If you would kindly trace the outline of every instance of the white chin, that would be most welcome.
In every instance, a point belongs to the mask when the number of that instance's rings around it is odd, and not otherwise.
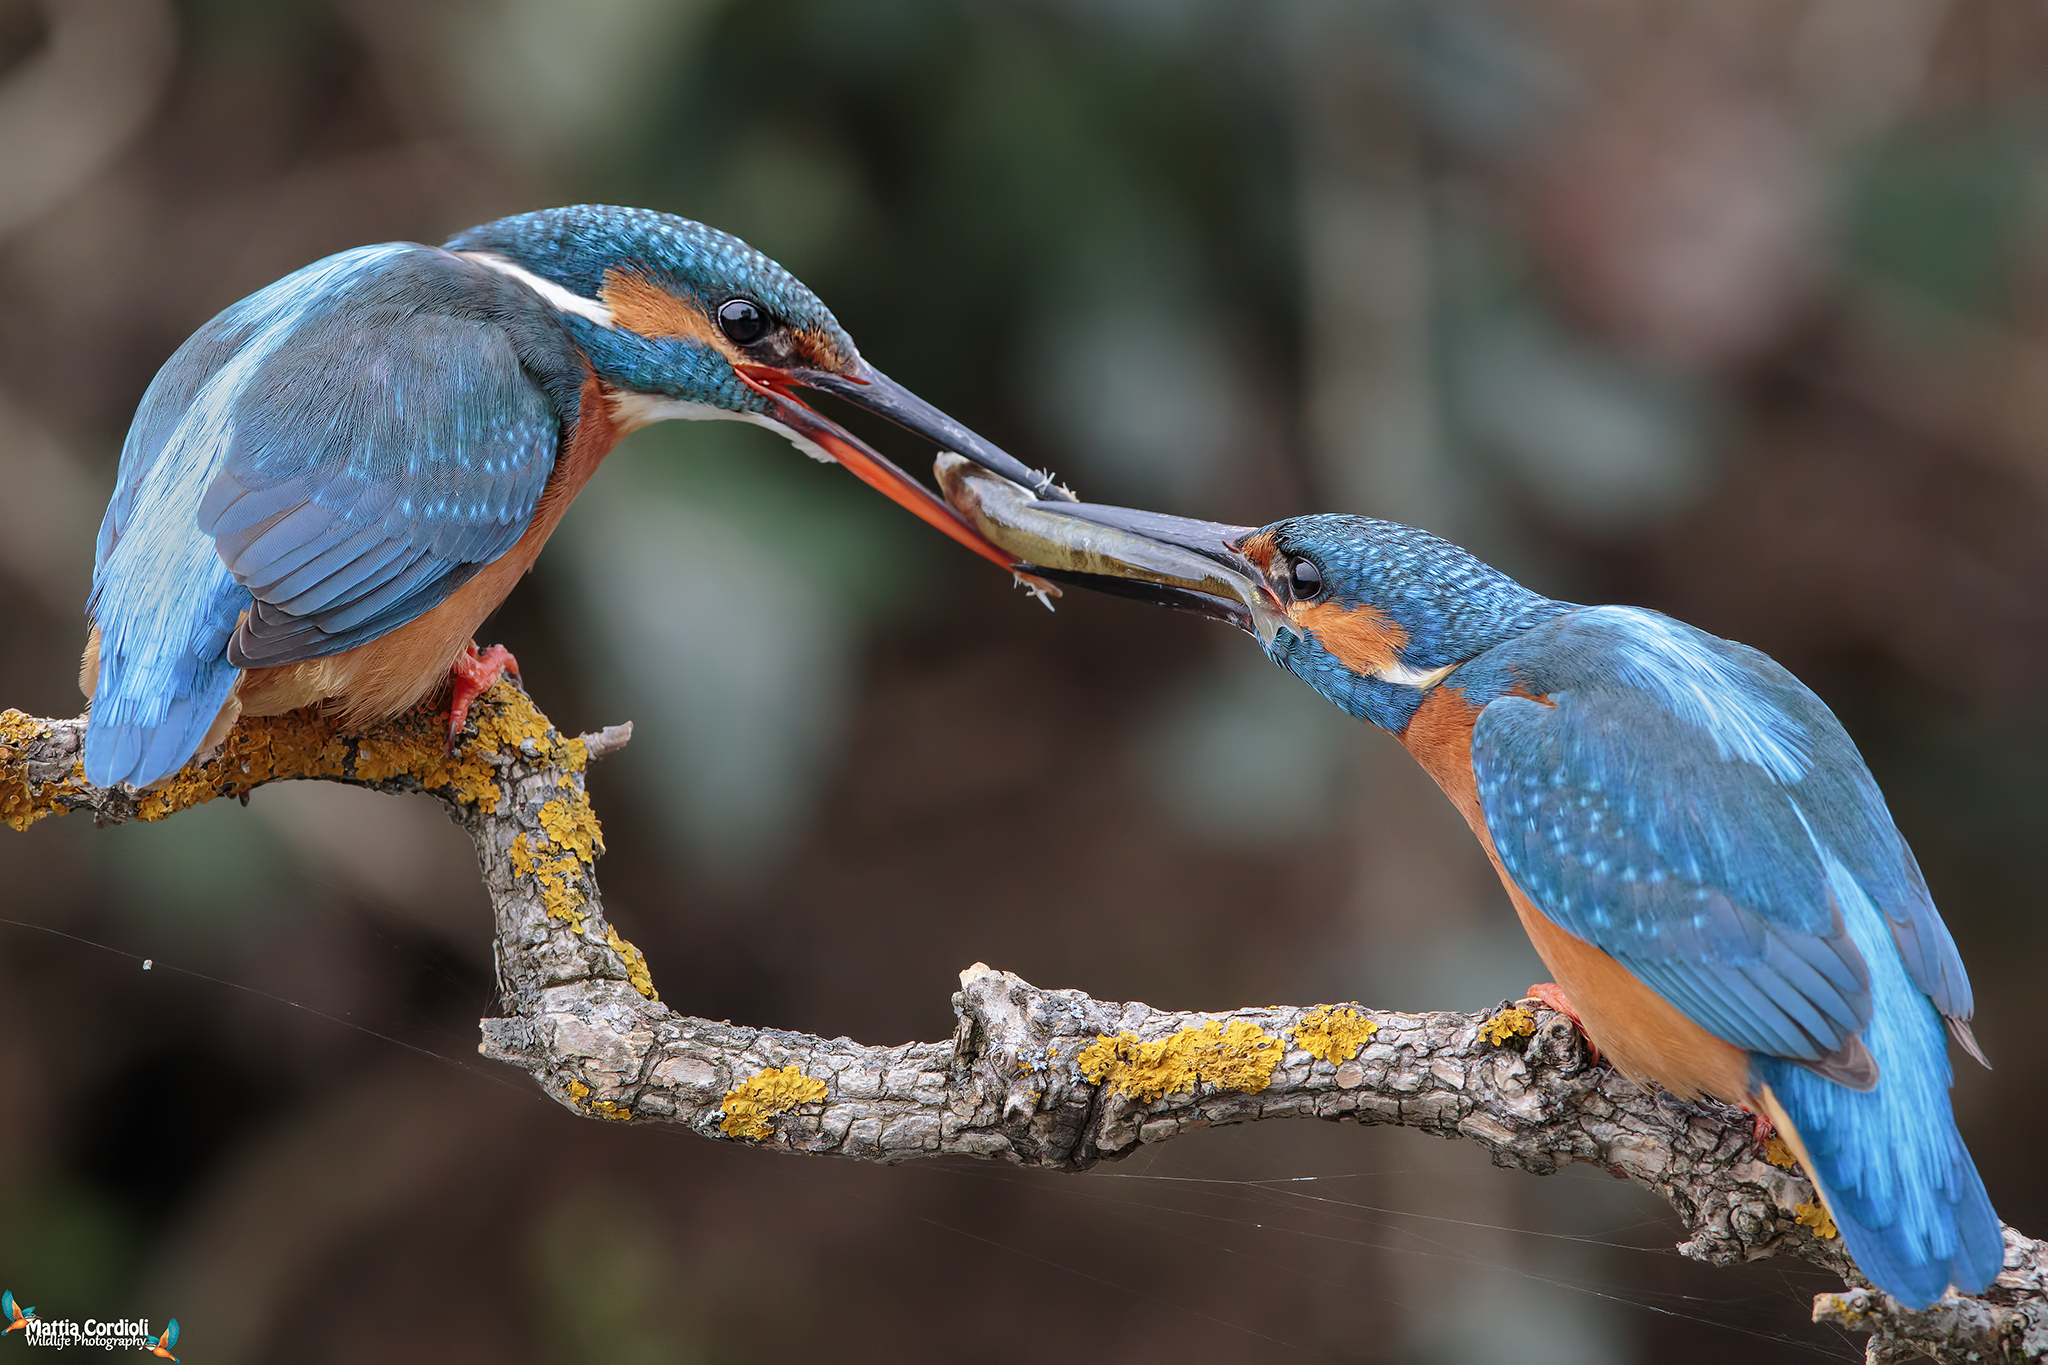
[[[747,422],[776,432],[802,453],[823,463],[836,463],[833,457],[813,441],[766,415],[731,411],[711,404],[665,396],[621,391],[611,394],[612,417],[623,436],[653,423],[671,420],[722,420]]]

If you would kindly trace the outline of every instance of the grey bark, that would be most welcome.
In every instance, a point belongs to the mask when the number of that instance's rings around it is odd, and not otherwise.
[[[1650,1189],[1673,1206],[1688,1232],[1682,1253],[1716,1265],[1792,1254],[1841,1274],[1850,1289],[1816,1298],[1814,1318],[1870,1334],[1869,1360],[2048,1361],[2048,1245],[2007,1228],[2005,1272],[1984,1299],[1947,1298],[1927,1312],[1910,1312],[1864,1285],[1833,1236],[1810,1183],[1754,1151],[1748,1116],[1716,1105],[1687,1106],[1643,1091],[1591,1057],[1570,1020],[1528,1003],[1477,1014],[1391,1012],[1350,1005],[1178,1013],[1041,988],[978,963],[961,973],[952,1039],[887,1047],[693,1018],[661,1004],[643,959],[605,920],[593,868],[603,842],[583,785],[588,760],[625,744],[630,726],[572,739],[560,735],[522,694],[502,685],[479,703],[459,751],[445,752],[443,720],[422,711],[354,736],[306,714],[242,723],[221,754],[150,793],[90,787],[79,764],[85,722],[0,713],[0,821],[22,829],[47,815],[88,811],[98,823],[158,818],[271,781],[308,777],[435,796],[473,838],[496,918],[496,963],[503,1015],[481,1020],[481,1054],[526,1069],[549,1095],[580,1114],[608,1120],[680,1124],[709,1139],[888,1163],[950,1154],[1074,1172],[1201,1127],[1278,1118],[1318,1118],[1401,1125],[1480,1143],[1496,1165],[1544,1174],[1584,1161]]]

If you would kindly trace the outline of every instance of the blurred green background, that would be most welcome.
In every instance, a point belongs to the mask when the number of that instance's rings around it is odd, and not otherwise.
[[[71,715],[92,541],[127,420],[156,366],[214,311],[321,254],[583,199],[666,208],[742,234],[817,288],[873,360],[934,402],[1090,495],[1240,522],[1339,508],[1426,524],[1558,597],[1651,605],[1773,652],[1836,706],[1883,782],[1973,970],[1993,1073],[1961,1073],[1959,1118],[2007,1221],[2048,1231],[2048,1065],[2034,1039],[2048,954],[2048,630],[2048,10],[2013,0],[1500,0],[695,0],[0,0],[0,705]],[[493,1011],[487,918],[465,841],[426,805],[302,783],[147,828],[52,822],[0,838],[0,915],[77,937],[0,926],[0,1280],[48,1316],[179,1315],[192,1361],[703,1362],[761,1358],[1627,1362],[1861,1358],[1858,1343],[1803,1325],[1821,1276],[1783,1265],[1716,1272],[1676,1257],[1677,1225],[1650,1196],[1583,1169],[1545,1180],[1493,1171],[1478,1150],[1403,1133],[1299,1123],[1210,1132],[1079,1179],[970,1166],[859,1168],[578,1121],[474,1056],[476,1018]],[[1541,975],[1470,835],[1397,747],[1321,705],[1230,631],[1071,593],[1051,617],[924,527],[752,427],[653,428],[618,451],[489,632],[518,652],[530,690],[566,729],[634,719],[635,743],[595,774],[610,908],[678,1009],[880,1042],[945,1035],[955,971],[981,959],[1045,984],[1185,1009],[1289,999],[1479,1009]]]

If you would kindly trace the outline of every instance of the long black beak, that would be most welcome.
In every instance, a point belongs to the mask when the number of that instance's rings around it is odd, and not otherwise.
[[[851,376],[812,370],[793,370],[786,372],[792,382],[833,394],[931,442],[940,450],[957,453],[988,470],[1030,490],[1035,498],[1071,502],[1075,495],[1059,485],[1050,471],[1033,470],[862,360],[857,374]]]
[[[1023,464],[865,364],[858,378],[848,379],[808,369],[786,369],[759,363],[741,363],[734,367],[743,381],[773,404],[772,418],[795,438],[846,468],[855,476],[967,548],[1026,580],[1042,593],[1058,593],[1019,566],[1016,556],[1001,548],[932,491],[858,437],[802,401],[793,390],[798,385],[832,392],[934,441],[983,462],[996,462],[1030,477]]]
[[[1266,641],[1285,621],[1260,572],[1237,548],[1256,528],[1187,519],[1122,507],[1036,500],[1022,487],[974,467],[965,460],[941,456],[937,475],[952,504],[983,534],[1024,563],[1028,571],[1060,584],[1072,584],[1228,621]]]

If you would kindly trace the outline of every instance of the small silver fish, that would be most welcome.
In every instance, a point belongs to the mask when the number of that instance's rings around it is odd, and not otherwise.
[[[1225,618],[1268,642],[1285,619],[1234,547],[1257,528],[1196,521],[1087,503],[1038,500],[1025,488],[952,453],[941,453],[934,466],[937,479],[949,502],[993,543],[1020,560],[1020,572]]]

